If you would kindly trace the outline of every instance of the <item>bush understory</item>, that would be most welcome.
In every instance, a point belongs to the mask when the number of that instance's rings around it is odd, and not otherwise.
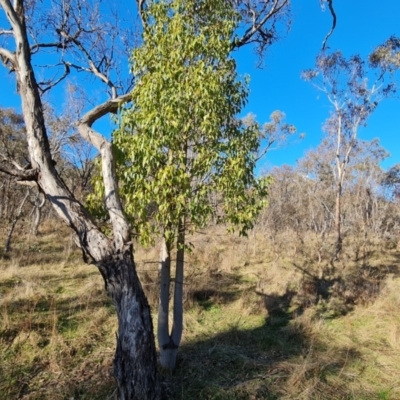
[[[163,372],[166,398],[176,399],[400,399],[400,271],[399,267],[400,253],[396,243],[374,238],[364,238],[360,243],[345,237],[343,253],[338,261],[331,262],[329,238],[320,246],[317,238],[310,235],[300,243],[290,231],[273,238],[260,231],[251,232],[248,239],[228,235],[223,228],[211,228],[204,234],[197,233],[190,238],[195,250],[187,258],[185,293],[184,335],[176,371],[171,374]],[[116,319],[113,306],[105,294],[101,276],[93,265],[85,265],[66,228],[43,226],[38,237],[18,235],[9,254],[1,254],[0,271],[0,305],[1,315],[0,336],[0,392],[5,399],[116,399],[116,389],[112,373],[112,362],[115,343]],[[156,320],[158,293],[157,249],[138,249],[136,253],[137,266]]]

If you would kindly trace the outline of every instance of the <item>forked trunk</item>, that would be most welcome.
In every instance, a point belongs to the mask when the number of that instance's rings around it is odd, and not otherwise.
[[[175,366],[177,347],[173,342],[169,330],[169,298],[171,275],[171,271],[170,250],[167,245],[165,239],[163,238],[160,251],[160,289],[159,304],[158,317],[157,336],[160,354],[160,364],[164,369],[173,370]]]
[[[34,236],[37,236],[38,234],[39,225],[41,220],[42,208],[44,207],[46,199],[44,195],[41,200],[40,196],[41,198],[41,193],[39,192],[36,199],[35,200],[33,212],[33,219],[32,223],[31,232]]]
[[[171,371],[175,369],[178,351],[181,340],[183,328],[183,290],[184,268],[184,247],[185,239],[183,225],[183,222],[179,227],[179,231],[177,241],[177,254],[174,293],[173,322],[171,334],[169,332],[169,300],[170,282],[171,278],[170,273],[170,250],[163,239],[160,256],[161,282],[160,287],[160,299],[158,319],[158,340],[160,352],[160,365],[165,369]]]

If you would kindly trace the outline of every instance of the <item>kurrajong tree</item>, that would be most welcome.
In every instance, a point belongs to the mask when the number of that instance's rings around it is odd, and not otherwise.
[[[136,83],[132,95],[132,106],[121,111],[120,128],[113,133],[113,142],[119,150],[117,171],[122,180],[120,193],[133,226],[142,242],[146,244],[155,235],[162,236],[160,302],[158,320],[158,337],[161,365],[169,370],[174,368],[183,325],[183,304],[184,257],[186,246],[185,231],[205,227],[211,217],[216,221],[237,227],[243,235],[251,226],[266,201],[268,178],[255,178],[255,166],[262,136],[257,124],[252,119],[245,123],[236,117],[247,100],[246,84],[238,80],[235,60],[230,56],[235,30],[239,21],[239,15],[230,2],[223,0],[178,0],[173,2],[163,1],[152,3],[143,14],[145,23],[142,46],[132,53],[132,67]],[[171,277],[171,251],[176,248],[172,331],[169,330],[169,297]],[[215,194],[222,200],[217,207],[213,201]]]
[[[123,20],[129,8],[119,4],[117,8],[105,11],[112,3],[102,4],[89,0],[82,0],[41,2],[18,0],[0,0],[0,11],[3,25],[0,29],[0,58],[5,69],[14,76],[21,101],[30,161],[29,165],[21,166],[11,159],[2,160],[1,169],[17,180],[34,182],[46,196],[58,216],[75,232],[86,259],[96,265],[103,277],[107,293],[113,299],[118,319],[117,342],[114,369],[121,399],[158,399],[161,394],[150,309],[137,275],[133,256],[131,226],[126,216],[119,194],[118,181],[115,170],[114,148],[111,142],[93,128],[93,124],[103,116],[117,111],[123,103],[131,100],[132,79],[121,74],[128,64],[128,55],[135,44],[135,25]],[[111,233],[108,237],[101,230],[86,208],[76,199],[72,191],[60,177],[55,164],[49,143],[43,97],[57,85],[67,81],[70,75],[77,79],[83,76],[90,76],[98,80],[105,88],[101,96],[97,95],[77,116],[75,125],[81,136],[98,150],[101,166],[105,198],[105,208],[111,224]],[[289,0],[239,0],[231,3],[240,15],[238,23],[241,35],[234,38],[231,44],[232,50],[253,42],[260,54],[277,39],[281,20],[286,19],[290,4]],[[139,14],[144,22],[149,3],[144,0],[137,0]],[[44,68],[42,63],[47,61],[48,68]],[[89,104],[95,104],[91,110]]]

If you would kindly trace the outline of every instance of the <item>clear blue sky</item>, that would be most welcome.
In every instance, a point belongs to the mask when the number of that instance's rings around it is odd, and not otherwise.
[[[296,126],[298,131],[306,134],[304,139],[282,149],[270,152],[264,161],[265,165],[269,167],[276,165],[293,164],[305,154],[306,150],[317,146],[323,135],[321,125],[328,116],[330,108],[325,99],[311,84],[300,79],[300,71],[313,67],[316,55],[321,48],[321,44],[332,24],[332,19],[328,9],[324,12],[321,11],[319,0],[293,0],[293,23],[287,36],[271,48],[267,55],[265,68],[261,70],[254,69],[254,56],[249,50],[236,56],[241,74],[246,72],[251,75],[251,91],[250,100],[245,112],[254,112],[260,122],[265,122],[272,111],[278,109],[286,113],[286,120]],[[382,43],[392,34],[400,35],[400,1],[394,0],[367,1],[363,0],[334,0],[337,17],[337,27],[327,43],[331,50],[340,50],[347,56],[359,52],[364,58],[378,45]],[[382,164],[386,168],[400,161],[400,99],[383,100],[368,122],[368,126],[360,130],[360,138],[368,140],[378,137],[383,147],[391,153],[391,157]]]
[[[294,124],[299,131],[306,134],[305,138],[282,149],[270,152],[259,167],[260,171],[266,167],[285,164],[293,164],[305,154],[306,150],[317,146],[323,134],[321,128],[322,124],[329,114],[329,107],[323,95],[318,93],[310,84],[301,80],[300,75],[302,70],[313,67],[315,57],[320,49],[323,39],[331,27],[332,19],[328,10],[322,13],[319,0],[293,0],[293,20],[291,28],[287,35],[268,50],[265,60],[265,68],[256,69],[256,57],[249,48],[241,50],[235,54],[240,74],[249,74],[251,78],[251,90],[249,102],[243,114],[253,112],[261,123],[268,121],[271,112],[278,109],[286,113],[287,122]],[[337,27],[327,43],[332,50],[340,49],[347,56],[358,52],[365,57],[378,45],[394,34],[400,35],[399,19],[400,15],[400,0],[382,0],[378,2],[361,0],[334,0],[337,17]],[[367,140],[379,137],[383,146],[391,153],[391,157],[382,166],[388,167],[400,161],[400,102],[398,98],[391,100],[384,100],[370,119],[367,127],[360,130],[360,138]],[[4,68],[0,67],[1,80],[0,93],[0,106],[20,108],[19,98],[15,94],[15,82]],[[62,99],[57,99],[58,104],[63,103]]]

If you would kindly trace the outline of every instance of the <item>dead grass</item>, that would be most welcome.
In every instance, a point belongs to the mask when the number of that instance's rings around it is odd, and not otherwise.
[[[361,256],[348,244],[348,251],[334,268],[320,261],[320,249],[310,237],[302,247],[289,235],[272,240],[260,232],[253,232],[248,240],[227,235],[222,227],[190,238],[196,248],[187,258],[185,297],[184,335],[176,371],[170,376],[165,376],[165,389],[169,399],[201,399],[400,399],[400,316],[398,312],[400,303],[399,251],[395,248],[388,249],[373,241],[368,243],[367,256]],[[46,233],[38,238],[21,237],[15,242],[11,256],[0,260],[0,349],[2,356],[0,363],[0,392],[5,399],[115,399],[115,386],[112,376],[112,361],[115,342],[116,320],[112,305],[104,293],[103,282],[95,267],[83,264],[67,230],[57,227],[57,233],[46,226]],[[157,304],[157,267],[158,249],[137,249],[135,255],[143,284],[155,312]]]
[[[2,322],[0,333],[0,347],[2,354],[2,360],[0,366],[0,392],[5,399],[62,399],[69,398],[104,399],[112,395],[114,386],[111,366],[113,354],[116,324],[112,307],[104,293],[101,278],[95,268],[78,262],[79,256],[68,249],[68,235],[66,240],[57,234],[41,237],[36,241],[15,243],[15,258],[1,261],[0,302]],[[37,264],[39,256],[29,257],[31,243],[37,248],[41,248],[40,254],[43,258],[43,263]],[[23,256],[23,249],[29,254]]]

